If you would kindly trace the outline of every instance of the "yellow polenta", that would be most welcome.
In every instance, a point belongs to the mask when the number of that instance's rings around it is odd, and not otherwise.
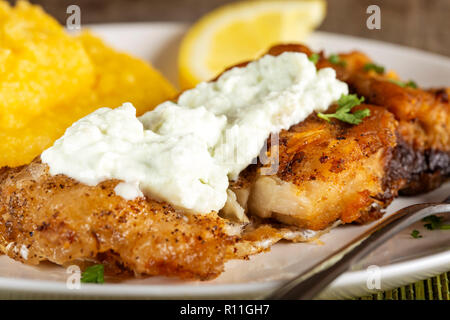
[[[14,128],[22,127],[33,117],[51,106],[74,98],[86,84],[91,85],[94,81],[93,66],[81,43],[72,39],[56,21],[46,15],[39,7],[33,6],[25,2],[19,2],[15,8],[11,8],[6,2],[0,2],[0,111],[0,123],[4,126]]]
[[[105,45],[101,40],[86,32],[77,37],[73,37],[65,33],[63,28],[52,18],[44,13],[39,6],[33,6],[26,2],[19,2],[13,9],[5,2],[0,2],[0,166],[14,166],[28,163],[64,133],[65,129],[78,119],[100,107],[116,107],[125,102],[133,102],[139,115],[175,95],[176,91],[162,75],[145,62],[114,50]]]

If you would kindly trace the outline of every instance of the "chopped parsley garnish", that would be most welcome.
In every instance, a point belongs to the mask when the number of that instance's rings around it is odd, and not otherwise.
[[[364,100],[364,97],[358,98],[356,94],[351,94],[349,95],[342,95],[338,102],[338,107],[335,113],[329,114],[318,113],[318,117],[325,120],[329,122],[331,118],[335,118],[341,121],[352,124],[358,124],[362,122],[362,119],[370,115],[370,110],[366,108],[367,109],[358,110],[352,113],[351,114],[351,109],[356,106],[361,104]]]
[[[329,62],[336,65],[345,66],[346,64],[346,62],[342,60],[341,60],[339,56],[335,54],[331,54],[328,59]]]
[[[397,85],[401,87],[409,87],[414,88],[414,89],[418,87],[416,83],[414,81],[410,80],[409,81],[405,83],[401,81],[393,79],[389,79],[388,81]]]
[[[317,64],[318,60],[319,62],[320,57],[318,53],[312,53],[308,58],[309,60],[315,64]]]
[[[414,230],[411,232],[411,236],[416,239],[421,238],[422,238],[422,236],[418,230]]]
[[[89,267],[82,273],[81,282],[86,283],[104,283],[104,267],[102,264],[98,264]]]
[[[339,63],[340,59],[338,55],[334,54],[332,54],[328,57],[330,58],[328,59],[330,63],[336,64]]]
[[[405,87],[405,83],[402,82],[398,80],[392,79],[388,79],[388,81],[401,87]]]
[[[416,83],[414,81],[410,80],[405,84],[407,87],[416,88],[418,87]]]
[[[364,65],[364,70],[368,72],[368,71],[373,70],[377,73],[379,74],[383,74],[385,70],[386,69],[382,66],[372,63],[368,63]]]
[[[430,230],[434,230],[438,229],[443,230],[450,230],[450,224],[444,224],[443,222],[443,218],[435,215],[431,215],[423,219],[424,222],[429,222],[423,225],[425,227]]]

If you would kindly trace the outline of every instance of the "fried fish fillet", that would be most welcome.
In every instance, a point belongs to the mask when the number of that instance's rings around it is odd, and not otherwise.
[[[349,86],[351,91],[366,98],[366,102],[383,107],[393,114],[399,123],[398,127],[399,137],[396,152],[399,158],[398,173],[403,175],[406,182],[402,188],[401,193],[406,194],[414,194],[428,191],[437,187],[450,177],[450,105],[449,100],[450,88],[424,90],[401,83],[393,72],[376,72],[365,67],[374,62],[365,54],[356,51],[346,54],[340,54],[338,63],[333,64],[325,57],[323,53],[319,53],[318,68],[331,67],[335,69],[339,79],[346,82]],[[302,52],[310,56],[313,52],[308,47],[301,45],[279,45],[270,49],[269,53],[275,55],[288,51]]]
[[[232,184],[232,188],[245,208],[263,219],[253,218],[241,224],[234,224],[216,214],[200,215],[183,212],[166,203],[144,198],[127,201],[113,192],[118,180],[109,180],[92,187],[63,175],[50,176],[47,165],[37,159],[27,166],[0,169],[0,250],[12,258],[30,264],[46,260],[63,265],[88,261],[105,264],[107,272],[117,273],[131,271],[138,275],[164,275],[185,278],[210,279],[220,275],[228,258],[242,258],[269,249],[271,245],[282,239],[297,241],[307,241],[317,238],[340,220],[344,223],[367,220],[378,216],[379,209],[391,202],[396,190],[393,180],[386,177],[392,162],[392,151],[396,143],[395,137],[396,121],[384,109],[371,106],[361,106],[371,108],[372,115],[356,127],[336,121],[328,123],[313,115],[300,124],[280,133],[280,161],[278,173],[273,176],[261,176],[262,165],[254,165],[245,170],[238,181]],[[242,201],[247,191],[246,204]],[[269,219],[269,214],[279,222]]]
[[[166,275],[187,278],[209,279],[215,277],[223,271],[223,266],[228,248],[234,243],[234,238],[226,233],[226,221],[213,213],[204,216],[195,214],[186,214],[166,203],[140,198],[129,202],[114,193],[114,187],[120,181],[108,180],[92,188],[63,175],[51,176],[48,172],[48,166],[37,159],[30,164],[15,168],[3,168],[0,172],[0,250],[12,258],[30,264],[37,264],[45,259],[58,264],[69,264],[85,260],[105,263],[106,268],[115,272],[119,270],[132,270],[135,274]]]
[[[260,164],[251,166],[242,173],[239,179],[231,184],[231,189],[235,194],[238,202],[247,213],[265,219],[272,219],[286,224],[312,230],[322,230],[339,221],[344,223],[368,221],[381,216],[381,209],[387,206],[398,193],[399,189],[404,186],[406,179],[396,170],[400,167],[398,147],[399,142],[398,123],[392,113],[381,107],[370,105],[361,105],[354,110],[369,108],[372,114],[359,125],[350,125],[337,120],[328,123],[314,114],[301,123],[281,132],[279,136],[279,168],[275,174],[267,175],[263,173],[265,166]],[[277,55],[287,51],[301,52],[310,56],[313,52],[304,45],[279,45],[270,49],[268,54]],[[333,66],[322,56],[318,64],[319,69]],[[328,112],[334,112],[335,105]],[[246,66],[245,62],[238,66]]]
[[[282,239],[309,241],[317,238],[321,233],[281,225],[264,223],[238,224],[222,218],[215,213],[204,215],[188,213],[173,207],[168,203],[142,198],[128,201],[115,194],[114,188],[121,181],[109,180],[92,187],[63,175],[50,176],[47,166],[37,158],[31,164],[14,168],[4,167],[0,169],[0,252],[16,260],[33,265],[48,261],[61,265],[77,264],[83,266],[87,263],[103,263],[108,274],[160,275],[203,280],[215,278],[222,272],[226,261],[235,258],[246,258],[250,255],[268,250],[270,246]]]
[[[437,187],[450,177],[450,104],[448,98],[449,89],[437,89],[425,90],[411,86],[405,85],[387,74],[378,74],[373,71],[366,71],[364,66],[373,62],[366,56],[358,51],[347,54],[341,55],[341,59],[347,63],[343,66],[335,67],[343,69],[340,73],[353,91],[365,97],[368,102],[385,107],[395,116],[399,123],[399,132],[402,139],[398,152],[402,153],[402,163],[404,172],[408,175],[408,181],[402,192],[408,194],[414,194],[428,191]]]
[[[395,162],[394,151],[397,144],[396,139],[397,123],[391,113],[382,108],[369,105],[360,105],[358,109],[370,108],[371,114],[361,124],[354,126],[335,120],[329,123],[313,114],[304,121],[279,133],[279,169],[274,175],[265,175],[263,171],[267,165],[254,165],[247,168],[236,182],[232,183],[231,188],[236,195],[239,202],[249,213],[265,219],[272,218],[285,224],[313,230],[323,230],[339,220],[344,223],[369,220],[379,216],[380,210],[390,203],[403,182],[400,178],[394,178],[390,172]],[[268,152],[274,152],[272,144]]]

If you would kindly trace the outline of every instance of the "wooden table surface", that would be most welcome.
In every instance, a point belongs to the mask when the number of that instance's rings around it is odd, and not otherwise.
[[[320,30],[381,40],[423,49],[445,55],[450,56],[450,0],[328,0],[328,14]],[[40,4],[50,13],[60,21],[64,22],[67,16],[66,11],[67,5],[76,4],[80,6],[82,15],[82,23],[96,23],[142,21],[177,21],[192,22],[213,8],[231,2],[226,0],[32,0],[31,2]],[[381,30],[369,30],[366,26],[366,8],[374,3],[381,8]]]

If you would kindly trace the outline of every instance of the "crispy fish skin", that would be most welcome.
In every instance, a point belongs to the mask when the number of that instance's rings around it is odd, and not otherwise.
[[[114,188],[121,181],[109,180],[94,186],[88,186],[64,175],[51,176],[46,165],[37,158],[31,164],[14,168],[0,167],[0,253],[27,264],[36,265],[43,261],[48,261],[61,265],[103,263],[108,274],[160,275],[191,279],[207,280],[215,278],[223,271],[225,262],[230,259],[247,259],[249,255],[269,250],[271,245],[284,238],[291,238],[294,231],[295,241],[310,241],[315,235],[288,227],[257,223],[244,230],[244,224],[234,224],[214,213],[203,215],[183,212],[166,203],[144,198],[128,201],[115,194]]]
[[[250,213],[266,219],[271,218],[286,224],[313,230],[323,230],[338,220],[347,223],[356,221],[363,222],[380,216],[380,209],[388,205],[397,194],[397,190],[403,183],[402,179],[386,179],[387,174],[394,160],[394,152],[397,142],[396,136],[397,122],[391,114],[382,108],[369,105],[360,105],[356,109],[370,108],[371,114],[358,125],[350,125],[337,120],[327,122],[313,114],[304,121],[279,133],[279,168],[275,175],[265,175],[260,172],[265,166],[255,165],[247,169],[231,187],[241,203]],[[274,147],[270,146],[269,154]]]
[[[448,100],[448,89],[424,90],[407,86],[402,87],[390,81],[388,76],[365,71],[361,65],[363,61],[371,62],[368,58],[364,60],[364,55],[360,53],[352,53],[341,56],[351,67],[344,71],[351,90],[363,96],[371,103],[385,107],[394,114],[399,123],[399,132],[403,142],[399,147],[402,154],[404,171],[409,174],[408,182],[402,191],[403,194],[415,194],[425,192],[440,186],[446,180],[450,177],[450,104]]]
[[[0,250],[12,258],[28,264],[37,264],[45,259],[58,264],[67,264],[73,261],[87,260],[106,263],[106,268],[115,272],[119,269],[130,270],[137,275],[163,275],[206,280],[213,278],[222,273],[227,251],[236,240],[225,232],[225,220],[212,213],[204,216],[195,214],[185,214],[166,203],[140,198],[131,201],[127,201],[114,193],[114,187],[120,181],[108,180],[94,187],[85,185],[63,175],[51,176],[48,172],[48,166],[36,159],[30,165],[14,168],[4,168],[0,170]]]
[[[372,70],[366,70],[365,65],[373,62],[368,56],[363,53],[355,51],[345,54],[339,54],[339,58],[343,63],[334,64],[330,63],[323,53],[319,53],[318,68],[331,67],[335,69],[339,79],[346,82],[349,86],[351,91],[365,97],[365,102],[384,107],[393,114],[398,122],[399,141],[396,152],[399,159],[397,168],[407,182],[399,192],[410,195],[426,192],[438,187],[450,177],[450,117],[449,88],[424,90],[407,86],[400,86],[392,81],[397,79],[392,72],[379,74]],[[301,45],[280,45],[269,49],[269,54],[277,55],[286,51],[302,52],[308,55],[313,53],[308,47]]]
[[[384,75],[378,75],[372,71],[368,72],[364,70],[364,64],[373,62],[361,53],[353,53],[341,55],[343,61],[347,61],[343,72],[348,74],[344,76],[352,90],[365,97],[368,102],[385,107],[396,116],[399,122],[399,130],[404,140],[416,149],[421,150],[433,149],[437,150],[450,151],[450,106],[446,89],[428,91],[408,86],[403,87],[391,81],[392,79]]]

